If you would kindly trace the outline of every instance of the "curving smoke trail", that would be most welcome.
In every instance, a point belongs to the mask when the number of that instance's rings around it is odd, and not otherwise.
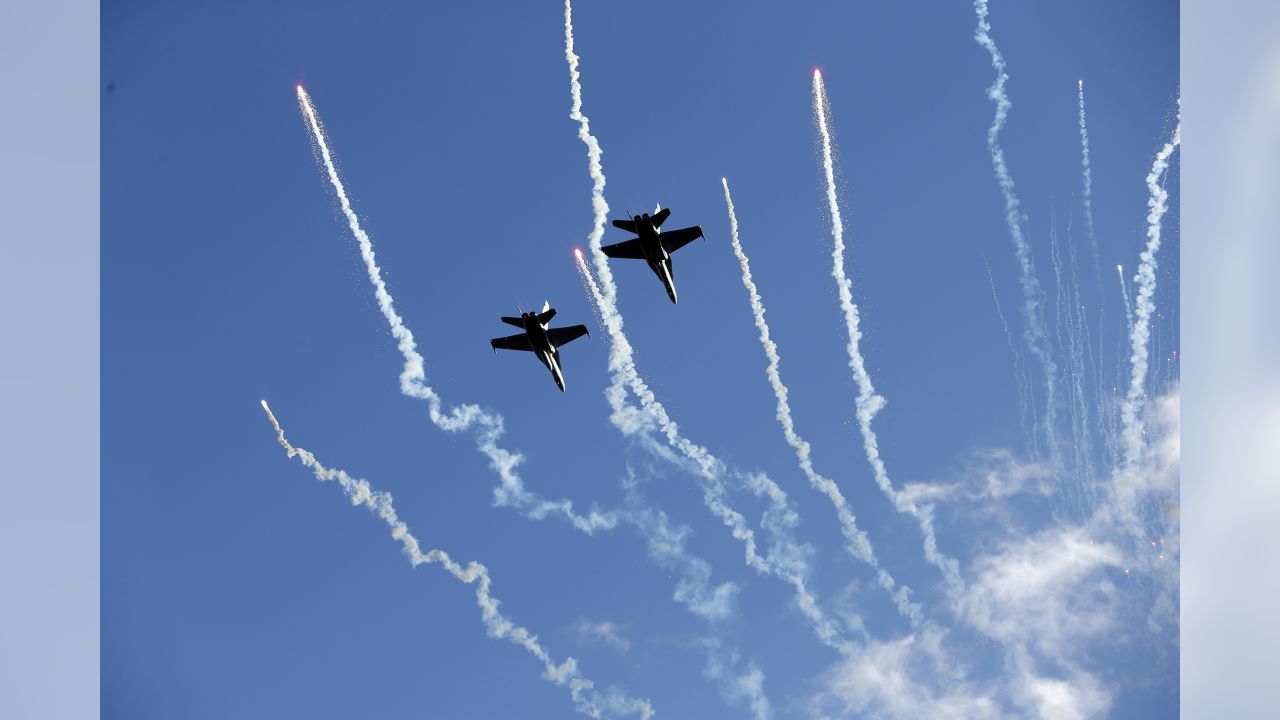
[[[615,513],[601,511],[594,507],[585,515],[575,512],[569,499],[548,500],[526,489],[515,468],[524,460],[523,455],[502,448],[497,443],[505,432],[502,417],[472,404],[458,405],[446,412],[442,398],[426,383],[423,356],[417,352],[414,336],[397,312],[378,265],[370,238],[361,226],[338,174],[323,126],[307,92],[299,85],[297,91],[299,105],[311,131],[312,139],[350,228],[358,243],[380,310],[397,342],[405,363],[399,379],[401,394],[428,402],[431,421],[440,429],[451,432],[474,430],[477,447],[489,460],[501,483],[494,491],[496,505],[514,507],[532,520],[554,515],[560,517],[585,533],[614,528],[619,520]]]
[[[594,689],[594,683],[580,674],[576,661],[571,657],[557,664],[531,631],[514,623],[499,611],[499,602],[490,593],[491,579],[485,566],[474,561],[463,567],[442,550],[432,549],[423,552],[419,542],[395,511],[390,493],[373,490],[367,481],[350,477],[345,471],[324,467],[310,451],[290,445],[281,426],[264,400],[262,406],[277,435],[277,440],[291,458],[296,457],[322,481],[337,481],[353,505],[362,505],[382,519],[391,529],[391,536],[399,542],[412,565],[433,564],[439,565],[464,584],[474,584],[477,601],[488,634],[492,637],[506,640],[527,650],[543,664],[545,679],[559,686],[567,686],[577,710],[593,718],[607,718],[637,715],[646,720],[655,713],[648,701],[633,698],[612,688],[602,693]]]
[[[776,417],[781,425],[785,439],[795,452],[800,467],[812,486],[827,496],[836,510],[849,553],[868,564],[877,571],[878,581],[894,600],[900,612],[918,625],[921,619],[919,605],[908,602],[910,591],[906,586],[898,587],[890,574],[880,566],[866,533],[858,528],[855,516],[837,484],[814,469],[810,444],[796,432],[788,397],[789,392],[780,375],[780,356],[765,319],[765,309],[751,273],[749,260],[740,243],[739,227],[727,179],[721,178],[729,217],[731,245],[741,267],[743,284],[747,290],[760,340],[768,361],[766,372],[776,400]]]
[[[432,421],[441,429],[452,431],[475,429],[479,448],[490,460],[502,483],[495,491],[496,504],[515,507],[533,520],[555,514],[567,520],[575,527],[589,534],[597,530],[614,528],[621,521],[636,527],[644,537],[655,560],[678,564],[683,577],[675,598],[697,615],[704,616],[707,609],[694,591],[704,572],[709,578],[710,569],[705,563],[684,553],[683,548],[670,544],[670,533],[650,520],[652,511],[636,506],[623,513],[593,510],[586,515],[576,514],[569,500],[548,501],[526,490],[515,468],[524,457],[497,446],[497,442],[503,433],[502,418],[473,405],[464,405],[446,413],[441,398],[425,383],[424,360],[417,351],[413,335],[395,310],[393,300],[386,288],[368,236],[360,225],[336,169],[323,127],[306,91],[299,85],[298,93],[300,105],[313,133],[313,140],[353,233],[358,241],[381,311],[398,341],[405,363],[400,379],[402,394],[429,402]],[[727,668],[730,663],[726,658],[709,653],[708,666],[719,673],[714,678],[734,688],[737,694],[749,698],[753,707],[769,707],[762,688],[752,682],[762,682],[763,676],[755,669],[734,677]],[[664,554],[660,556],[651,549],[662,546]]]
[[[771,716],[771,705],[764,691],[764,674],[752,662],[740,670],[738,656],[721,638],[733,615],[733,605],[740,589],[734,582],[712,583],[712,568],[707,561],[688,552],[685,546],[688,528],[672,527],[665,513],[645,506],[639,495],[636,473],[628,466],[628,474],[623,483],[630,511],[626,519],[638,528],[646,539],[650,558],[654,563],[679,577],[673,599],[709,625],[709,635],[696,641],[706,652],[707,659],[703,672],[704,676],[718,683],[723,697],[730,705],[744,700],[751,709],[754,720],[765,720]]]
[[[729,504],[724,476],[729,472],[722,461],[681,435],[675,422],[670,419],[662,405],[635,371],[634,364],[627,357],[625,377],[616,372],[613,385],[606,392],[613,409],[611,420],[625,435],[639,438],[651,451],[687,468],[699,481],[705,504],[743,545],[746,563],[756,571],[776,576],[792,586],[798,607],[822,642],[843,654],[851,654],[856,647],[844,638],[838,625],[824,613],[808,585],[808,549],[793,538],[791,532],[798,520],[781,488],[764,475],[749,475],[742,478],[750,491],[768,503],[764,525],[775,538],[767,554],[760,552],[755,535],[743,515]],[[607,300],[581,254],[577,252],[575,257],[581,278],[593,302],[603,314],[607,309]],[[624,403],[624,382],[628,382],[640,405],[639,410]],[[654,430],[663,435],[669,445],[680,452],[680,456],[671,454],[651,436]],[[616,352],[618,345],[615,341],[612,352]]]
[[[580,124],[578,135],[588,149],[589,172],[593,182],[592,201],[595,221],[587,242],[599,280],[598,284],[580,250],[575,251],[576,263],[610,339],[609,367],[612,381],[605,394],[612,410],[610,420],[623,434],[651,442],[651,431],[657,429],[671,447],[682,455],[700,484],[705,504],[744,546],[745,561],[755,570],[777,576],[792,586],[797,604],[822,642],[843,653],[852,652],[852,644],[843,638],[838,625],[824,614],[808,586],[808,550],[790,536],[795,521],[774,523],[771,530],[775,543],[768,556],[760,553],[754,534],[743,515],[729,504],[725,479],[730,470],[715,455],[680,434],[679,428],[638,373],[632,347],[623,330],[623,318],[616,304],[617,290],[601,242],[609,207],[602,194],[606,183],[601,160],[602,148],[590,130],[589,119],[582,111],[582,92],[578,57],[574,50],[571,2],[565,1],[565,54],[570,74],[571,118]],[[761,475],[746,477],[748,489],[771,504],[769,512],[775,517],[795,518],[784,492],[771,480]],[[635,396],[641,411],[626,406],[626,394],[628,390]]]
[[[1161,246],[1161,222],[1167,208],[1168,194],[1160,182],[1168,168],[1171,156],[1180,144],[1180,121],[1170,139],[1157,154],[1146,180],[1149,192],[1147,222],[1147,244],[1140,256],[1140,263],[1134,281],[1137,287],[1137,294],[1130,337],[1131,357],[1131,375],[1126,398],[1121,408],[1124,450],[1124,468],[1129,474],[1138,468],[1145,445],[1145,424],[1139,411],[1145,400],[1145,384],[1147,376],[1151,317],[1155,310],[1154,299],[1156,284],[1155,270],[1157,263],[1156,254]]]
[[[1041,305],[1042,290],[1036,275],[1031,250],[1022,230],[1020,205],[999,141],[999,133],[1006,123],[1011,103],[1004,88],[1008,78],[1005,61],[990,34],[991,26],[988,20],[988,0],[975,0],[974,4],[978,22],[975,40],[989,52],[996,79],[988,90],[988,96],[996,105],[996,112],[987,136],[987,142],[997,180],[1005,202],[1005,218],[1013,243],[1020,271],[1020,283],[1023,293],[1024,341],[1042,367],[1045,378],[1046,405],[1045,428],[1051,459],[1055,467],[1058,465],[1059,453],[1056,435],[1056,381],[1058,369],[1052,355]]]
[[[925,558],[943,573],[949,595],[955,600],[964,589],[956,560],[944,556],[938,549],[932,514],[932,506],[918,506],[913,500],[894,489],[878,449],[878,440],[871,426],[872,419],[885,405],[885,398],[876,394],[859,348],[860,333],[858,308],[852,301],[851,283],[844,270],[844,228],[839,206],[834,173],[834,153],[830,130],[830,107],[820,70],[815,70],[813,80],[814,110],[821,140],[822,165],[826,183],[826,197],[832,224],[833,246],[833,276],[836,282],[840,304],[846,323],[849,340],[847,347],[850,360],[849,364],[859,391],[855,402],[858,421],[867,458],[872,467],[876,483],[898,511],[916,518],[924,538]]]

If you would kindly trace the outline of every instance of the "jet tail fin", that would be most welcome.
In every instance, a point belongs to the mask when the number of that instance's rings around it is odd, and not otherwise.
[[[544,311],[538,314],[538,319],[541,324],[546,325],[556,315],[556,310],[544,305]]]
[[[523,321],[519,318],[508,317],[504,316],[505,317],[501,317],[501,321],[507,324],[524,329],[524,325]]]

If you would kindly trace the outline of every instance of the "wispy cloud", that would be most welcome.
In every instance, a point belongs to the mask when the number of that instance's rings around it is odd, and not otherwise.
[[[961,602],[961,609],[968,621],[989,636],[1011,644],[1025,644],[1053,657],[1059,657],[1073,649],[1078,649],[1081,641],[1096,637],[1113,627],[1114,618],[1108,611],[1118,590],[1101,571],[1107,568],[1123,568],[1123,556],[1119,549],[1100,537],[1094,539],[1085,527],[1068,526],[1051,528],[1029,537],[1020,537],[1003,542],[994,552],[979,557],[973,562],[974,579]]]
[[[579,619],[573,626],[573,631],[578,638],[580,642],[590,642],[601,643],[612,648],[621,654],[626,654],[631,649],[631,641],[624,637],[617,623],[610,621],[593,621],[585,619]]]
[[[959,478],[953,482],[941,483],[918,482],[905,484],[901,493],[918,502],[933,502],[1001,500],[1027,492],[1044,495],[1054,492],[1053,469],[1043,463],[1022,459],[1006,448],[991,448],[972,453],[959,473]]]
[[[628,514],[629,521],[635,524],[646,539],[650,558],[655,564],[678,576],[673,599],[707,624],[707,634],[694,643],[707,654],[703,675],[716,683],[721,694],[730,706],[745,701],[756,720],[765,720],[771,715],[771,705],[764,691],[764,673],[752,662],[744,661],[726,638],[731,620],[735,615],[739,586],[731,582],[713,583],[711,565],[704,559],[690,553],[685,544],[691,531],[686,527],[674,527],[664,512],[645,506],[639,495],[639,480],[634,470],[630,468],[623,483],[632,512]]]
[[[937,639],[913,634],[894,640],[872,642],[859,654],[836,663],[819,678],[820,691],[810,700],[815,715],[831,718],[857,718],[870,717],[912,720],[925,718],[940,720],[986,720],[1006,717],[993,691],[947,681],[934,661],[934,654],[928,645]]]

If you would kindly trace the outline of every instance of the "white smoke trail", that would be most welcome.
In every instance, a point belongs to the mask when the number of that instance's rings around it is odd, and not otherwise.
[[[485,566],[474,561],[463,567],[442,550],[434,549],[423,552],[419,542],[395,511],[390,493],[373,490],[367,481],[350,477],[344,470],[326,468],[307,450],[292,446],[266,402],[262,400],[262,406],[277,435],[277,440],[291,458],[296,457],[322,481],[337,481],[353,505],[362,505],[382,519],[391,529],[391,536],[399,542],[412,565],[433,564],[439,565],[464,584],[474,584],[477,601],[488,634],[492,637],[506,640],[527,650],[544,665],[543,678],[555,684],[568,688],[577,710],[593,718],[603,718],[637,715],[646,720],[655,713],[648,701],[632,698],[614,689],[602,693],[594,689],[594,683],[580,674],[575,658],[569,657],[562,663],[556,663],[534,634],[513,622],[499,611],[499,602],[490,593],[491,579]]]
[[[1073,389],[1077,427],[1076,431],[1081,484],[1090,505],[1095,502],[1094,493],[1096,476],[1094,463],[1095,455],[1092,431],[1094,424],[1091,414],[1093,408],[1100,405],[1100,396],[1096,393],[1099,405],[1090,405],[1088,398],[1089,371],[1092,367],[1095,390],[1101,381],[1101,367],[1090,363],[1094,356],[1090,342],[1091,337],[1082,296],[1076,249],[1069,216],[1067,228],[1067,242],[1070,272],[1072,312],[1069,317],[1072,331],[1070,337],[1071,358],[1074,376]]]
[[[1062,247],[1057,231],[1056,211],[1050,211],[1050,259],[1055,282],[1055,329],[1058,346],[1066,349],[1067,365],[1067,393],[1066,403],[1071,438],[1070,463],[1060,469],[1058,475],[1065,491],[1061,495],[1063,501],[1074,501],[1076,515],[1082,518],[1088,515],[1092,499],[1089,493],[1091,487],[1090,462],[1091,446],[1087,402],[1085,398],[1085,366],[1082,345],[1079,333],[1080,305],[1074,246],[1070,231],[1070,217],[1068,223],[1067,249],[1069,257],[1069,276],[1063,274]]]
[[[1092,209],[1092,184],[1089,142],[1086,122],[1085,101],[1083,86],[1083,80],[1078,80],[1079,113],[1079,126],[1081,142],[1082,174],[1083,195],[1082,200],[1087,232],[1091,243],[1095,275],[1099,275],[1100,281],[1099,264],[1100,260],[1098,244],[1096,239]]]
[[[1033,459],[1039,459],[1031,415],[1030,380],[1023,365],[1023,357],[1016,344],[1003,312],[992,272],[984,254],[982,258],[988,276],[996,312],[1014,360],[1014,374],[1019,403],[1019,416]]]
[[[1096,288],[1100,296],[1105,292],[1102,282],[1100,253],[1096,236],[1092,206],[1092,177],[1083,83],[1081,78],[1078,83],[1079,125],[1081,144],[1082,186],[1082,201],[1087,233],[1090,243],[1093,274]],[[1098,324],[1098,357],[1094,360],[1092,353],[1088,353],[1093,361],[1095,388],[1095,403],[1100,409],[1103,403],[1102,392],[1103,379],[1101,358],[1103,347],[1103,326]],[[1087,325],[1084,320],[1083,307],[1079,302],[1079,282],[1076,286],[1077,303],[1080,311],[1077,323],[1084,329],[1084,343],[1087,347],[1090,342]],[[1072,245],[1073,263],[1074,268],[1074,245]]]
[[[1145,443],[1145,424],[1139,411],[1144,402],[1147,371],[1151,316],[1155,312],[1154,296],[1156,285],[1155,269],[1157,264],[1156,254],[1161,246],[1161,221],[1167,209],[1168,194],[1161,184],[1161,179],[1169,167],[1170,157],[1180,143],[1180,122],[1174,129],[1172,137],[1157,154],[1146,180],[1149,192],[1147,222],[1147,244],[1140,256],[1140,263],[1134,279],[1137,289],[1133,323],[1130,336],[1131,358],[1131,375],[1127,394],[1121,410],[1125,453],[1124,464],[1127,472],[1134,472],[1141,461]]]
[[[552,501],[526,490],[516,468],[524,460],[523,455],[499,447],[498,441],[504,433],[502,417],[471,404],[457,406],[446,412],[441,397],[426,383],[423,356],[417,352],[414,336],[395,309],[393,299],[386,287],[368,235],[362,228],[341,181],[321,122],[310,98],[300,84],[297,95],[300,107],[311,131],[312,138],[351,230],[357,241],[381,312],[388,323],[404,360],[404,366],[399,378],[401,394],[428,402],[432,422],[442,430],[453,432],[474,429],[478,449],[489,459],[491,466],[499,476],[501,485],[493,490],[497,505],[513,507],[534,520],[554,514],[566,520],[585,533],[614,528],[619,520],[614,513],[601,511],[594,507],[585,515],[576,513],[568,499]]]
[[[359,224],[337,172],[323,129],[313,105],[303,89],[298,87],[299,102],[311,127],[316,145],[352,231],[358,241],[382,312],[389,324],[405,359],[405,368],[400,378],[401,392],[408,396],[425,400],[429,403],[433,422],[444,430],[458,431],[476,427],[478,444],[502,479],[502,486],[494,491],[498,504],[513,506],[535,520],[555,513],[569,520],[575,527],[588,533],[601,529],[612,529],[620,520],[636,525],[651,547],[664,538],[651,535],[655,528],[643,522],[646,516],[639,508],[623,514],[593,510],[586,516],[575,514],[569,501],[547,501],[524,489],[522,481],[514,470],[523,457],[496,446],[503,432],[502,418],[472,405],[463,406],[445,414],[441,398],[425,383],[424,360],[417,351],[412,334],[396,311],[377,264],[370,239]],[[687,580],[677,591],[677,600],[684,599],[695,614],[700,612],[698,604],[689,602]],[[719,669],[726,666],[723,657],[707,661]],[[753,705],[769,706],[762,694],[752,700]],[[741,680],[726,676],[723,681],[741,685]],[[743,677],[756,677],[750,673]]]
[[[767,554],[760,553],[754,533],[741,513],[732,507],[727,500],[728,491],[724,481],[727,469],[721,461],[704,448],[684,438],[661,404],[636,372],[625,336],[614,340],[611,352],[618,352],[619,347],[626,347],[628,354],[606,395],[613,409],[611,420],[624,434],[651,443],[650,449],[661,455],[660,448],[649,433],[655,429],[665,437],[669,445],[679,451],[702,488],[704,503],[743,545],[746,564],[759,572],[774,575],[792,586],[798,607],[822,642],[843,654],[854,652],[854,644],[843,638],[839,626],[827,616],[808,587],[808,550],[790,536],[796,520],[785,494],[772,480],[762,475],[753,475],[746,478],[748,489],[769,503],[765,526],[773,534],[775,541]],[[577,267],[589,294],[602,314],[618,311],[610,306],[580,252],[576,254]],[[624,401],[626,389],[622,383],[627,383],[639,402],[640,410],[628,407]]]
[[[830,108],[821,73],[815,69],[813,80],[814,109],[821,140],[823,170],[826,181],[826,196],[832,224],[833,246],[833,276],[835,280],[849,338],[847,349],[854,378],[859,390],[855,404],[865,452],[877,484],[898,511],[916,518],[923,535],[925,558],[942,571],[950,596],[958,598],[964,586],[956,561],[943,555],[939,550],[933,525],[931,506],[920,507],[912,499],[894,490],[878,448],[878,440],[871,426],[872,418],[885,406],[885,398],[876,394],[859,348],[860,333],[858,308],[852,301],[851,283],[844,270],[844,227],[839,207],[834,174],[834,156],[829,124]]]
[[[1031,352],[1042,366],[1045,378],[1046,398],[1045,428],[1052,462],[1056,465],[1059,458],[1056,434],[1056,418],[1057,404],[1056,391],[1057,367],[1050,348],[1041,306],[1042,291],[1036,275],[1031,250],[1022,232],[1020,204],[999,141],[999,133],[1006,123],[1011,103],[1005,91],[1005,85],[1008,79],[1005,61],[990,35],[987,0],[975,0],[974,4],[978,22],[975,40],[989,52],[996,79],[988,90],[988,96],[996,105],[996,114],[988,131],[987,142],[997,180],[1005,202],[1005,219],[1010,232],[1020,270],[1020,282],[1023,292],[1024,338]]]
[[[1126,334],[1132,333],[1133,325],[1133,309],[1122,265],[1117,265],[1117,269],[1119,277],[1125,316]]]
[[[626,519],[638,528],[647,541],[649,556],[659,566],[679,576],[674,599],[708,624],[711,633],[697,643],[706,651],[707,659],[702,675],[716,682],[723,697],[730,705],[745,700],[751,709],[754,720],[765,720],[771,716],[771,704],[764,691],[764,674],[752,663],[740,671],[737,653],[727,648],[721,638],[733,614],[733,605],[740,588],[731,581],[713,585],[711,566],[707,561],[688,552],[685,546],[688,528],[672,527],[665,513],[647,507],[640,497],[634,471],[629,467],[627,476],[623,483],[630,510]]]
[[[678,451],[692,464],[704,495],[704,503],[743,545],[746,563],[759,572],[773,574],[793,586],[798,606],[822,642],[842,652],[849,652],[852,645],[841,637],[840,629],[819,607],[808,586],[808,568],[803,547],[789,536],[790,528],[783,523],[772,528],[778,548],[785,551],[786,563],[759,554],[754,533],[742,515],[728,503],[724,477],[729,472],[722,462],[707,450],[684,437],[661,403],[640,376],[634,362],[633,350],[623,330],[623,318],[616,304],[617,290],[601,242],[609,208],[602,194],[606,183],[601,161],[602,150],[597,139],[591,134],[589,120],[582,110],[582,89],[580,81],[579,58],[574,51],[571,2],[565,0],[565,54],[569,69],[572,106],[570,117],[579,124],[579,137],[587,147],[590,175],[593,181],[592,199],[594,222],[588,244],[594,266],[600,278],[598,285],[580,250],[575,252],[575,260],[610,339],[609,368],[612,374],[610,387],[604,392],[612,410],[611,421],[624,435],[646,438],[655,424],[670,446]],[[771,512],[778,516],[793,514],[788,506],[785,493],[765,476],[754,476],[747,486],[754,493],[771,503]],[[638,413],[626,407],[625,398],[628,389],[634,395],[642,411]]]
[[[1049,258],[1054,280],[1054,320],[1053,333],[1059,347],[1070,345],[1068,341],[1063,339],[1070,334],[1064,327],[1066,323],[1065,295],[1066,290],[1062,275],[1061,255],[1056,228],[1056,213],[1051,208],[1049,228]],[[1077,492],[1080,486],[1071,475],[1078,467],[1074,453],[1068,453],[1068,460],[1055,476],[1062,491],[1056,495],[1061,503],[1075,502],[1073,510],[1079,515],[1081,509]],[[1075,407],[1073,393],[1074,378],[1069,378],[1067,384],[1068,396],[1066,405],[1068,425],[1072,434],[1072,447],[1077,448]]]
[[[765,309],[751,273],[749,260],[741,245],[737,218],[727,179],[721,178],[729,216],[731,245],[741,267],[743,284],[747,290],[760,340],[768,361],[766,372],[776,400],[776,416],[782,427],[785,439],[795,452],[800,467],[812,486],[827,496],[835,508],[846,542],[846,548],[850,554],[868,564],[876,570],[880,584],[894,599],[900,612],[917,624],[921,620],[919,606],[909,602],[909,590],[906,586],[898,587],[889,573],[880,566],[866,533],[857,527],[856,518],[837,484],[814,469],[810,444],[796,432],[788,397],[789,392],[780,375],[780,356],[765,319]]]
[[[588,239],[594,266],[610,305],[615,305],[617,290],[606,257],[601,250],[602,237],[610,209],[603,195],[606,182],[602,166],[602,149],[598,141],[591,132],[589,118],[582,113],[582,88],[580,80],[579,57],[574,51],[571,0],[565,0],[565,54],[569,69],[571,85],[571,107],[570,118],[579,123],[579,137],[588,149],[589,174],[593,181],[592,194],[592,204],[594,215],[594,223]],[[622,317],[614,312],[614,317],[606,319],[606,323],[617,323],[617,333],[621,333]],[[607,325],[613,333],[612,325]]]

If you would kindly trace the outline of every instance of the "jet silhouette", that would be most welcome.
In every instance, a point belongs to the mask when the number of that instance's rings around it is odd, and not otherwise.
[[[664,208],[656,211],[653,217],[647,214],[637,215],[630,220],[613,220],[612,224],[618,228],[638,235],[638,237],[618,243],[602,247],[602,251],[611,258],[641,259],[646,260],[649,266],[662,282],[672,303],[677,302],[677,294],[674,283],[671,254],[698,237],[704,237],[700,225],[662,233],[661,226],[670,215],[670,209]]]
[[[501,322],[522,328],[524,332],[510,336],[491,339],[491,345],[495,352],[499,349],[532,351],[551,373],[559,389],[563,392],[565,388],[558,348],[583,335],[589,334],[586,325],[579,325],[549,329],[548,324],[557,312],[545,302],[541,313],[523,312],[519,318],[501,316]]]

